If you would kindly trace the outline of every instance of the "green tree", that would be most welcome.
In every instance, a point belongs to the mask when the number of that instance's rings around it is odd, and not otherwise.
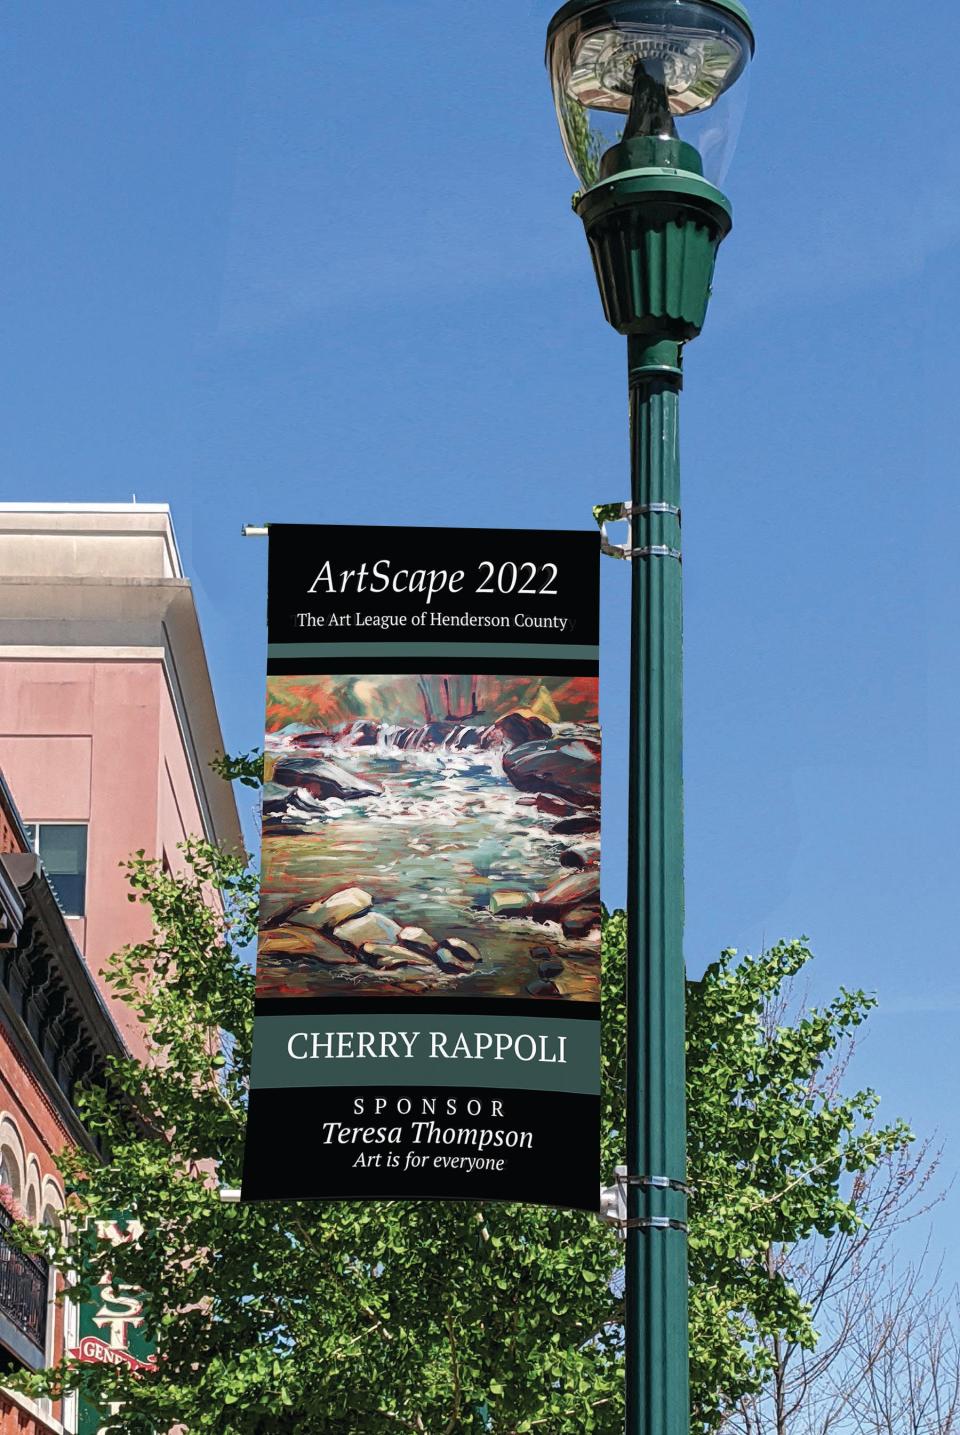
[[[256,919],[256,877],[237,860],[202,843],[189,843],[179,877],[139,854],[130,867],[131,895],[153,911],[154,938],[115,957],[110,976],[115,991],[138,1011],[157,1059],[150,1066],[117,1062],[111,1094],[93,1089],[84,1096],[86,1118],[107,1142],[111,1157],[100,1166],[65,1157],[75,1232],[54,1255],[82,1295],[106,1275],[142,1288],[160,1356],[157,1372],[135,1377],[123,1369],[73,1364],[22,1381],[34,1394],[78,1387],[101,1409],[119,1398],[125,1409],[106,1430],[142,1435],[182,1422],[188,1431],[263,1435],[408,1431],[567,1435],[622,1430],[621,1246],[615,1233],[588,1213],[476,1203],[222,1203],[216,1187],[239,1183],[252,1028],[253,982],[248,956]],[[815,1340],[810,1312],[767,1253],[810,1236],[857,1230],[849,1182],[912,1139],[903,1125],[877,1126],[874,1094],[818,1090],[816,1076],[872,1005],[862,993],[842,992],[833,1003],[777,1028],[764,1019],[770,1002],[811,957],[801,941],[740,961],[729,951],[689,988],[688,1082],[690,1102],[692,1430],[711,1431],[743,1396],[762,1387],[774,1334],[805,1347]],[[625,917],[614,912],[604,926],[603,1137],[598,1174],[608,1185],[623,1154]],[[145,1228],[140,1242],[109,1249],[97,1244],[87,1220],[134,1213]]]

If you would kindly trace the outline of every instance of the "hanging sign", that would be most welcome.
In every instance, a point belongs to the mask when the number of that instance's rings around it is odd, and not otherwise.
[[[138,1373],[153,1371],[156,1366],[156,1348],[144,1333],[143,1298],[139,1288],[116,1282],[108,1276],[94,1292],[92,1300],[80,1304],[78,1310],[78,1345],[69,1349],[67,1353],[81,1362],[123,1365]],[[114,1246],[139,1241],[143,1228],[139,1221],[128,1217],[96,1222],[98,1238]],[[106,1413],[100,1413],[81,1397],[78,1402],[78,1435],[99,1435],[108,1422],[108,1416],[115,1417],[122,1409],[121,1403],[113,1402]]]
[[[483,1198],[597,1209],[599,1187],[600,733],[598,722],[598,538],[592,533],[271,525],[269,532],[268,670],[262,832],[262,889],[252,1073],[243,1198]]]

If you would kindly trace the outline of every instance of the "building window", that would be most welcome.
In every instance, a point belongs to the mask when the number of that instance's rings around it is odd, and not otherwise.
[[[34,849],[40,857],[51,884],[65,915],[73,917],[85,916],[85,889],[87,858],[87,825],[71,823],[34,823],[25,825]]]
[[[5,1185],[9,1187],[15,1201],[19,1201],[21,1190],[21,1183],[16,1159],[8,1147],[1,1147],[0,1152],[0,1185]]]

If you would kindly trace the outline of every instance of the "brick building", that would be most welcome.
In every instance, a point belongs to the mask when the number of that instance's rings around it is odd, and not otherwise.
[[[6,780],[0,787],[0,1180],[28,1220],[54,1220],[65,1199],[53,1159],[66,1142],[90,1146],[71,1101],[76,1081],[97,1075],[109,1051],[144,1052],[136,1021],[101,982],[103,967],[114,950],[148,936],[148,913],[130,902],[122,863],[139,848],[177,870],[177,844],[193,834],[239,850],[243,842],[232,789],[210,767],[223,745],[192,589],[182,568],[169,509],[164,505],[0,505],[0,771]],[[19,1258],[3,1237],[10,1216],[0,1209],[0,1383],[4,1367],[45,1364],[72,1339],[51,1299],[56,1276]],[[33,1405],[0,1392],[0,1435],[69,1435],[76,1427],[76,1410]]]
[[[70,1326],[74,1313],[53,1300],[60,1280],[44,1261],[24,1256],[8,1241],[8,1232],[19,1214],[32,1224],[57,1224],[66,1199],[54,1158],[68,1144],[97,1153],[75,1110],[74,1095],[78,1082],[103,1079],[106,1057],[124,1052],[121,1036],[75,942],[3,778],[0,773],[0,1373],[20,1367],[39,1368],[53,1361],[74,1338]],[[0,1390],[0,1435],[24,1435],[74,1429],[75,1403],[32,1402]]]

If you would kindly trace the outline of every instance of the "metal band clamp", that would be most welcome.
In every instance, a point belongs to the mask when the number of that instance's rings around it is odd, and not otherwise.
[[[676,1230],[684,1234],[689,1233],[686,1221],[664,1215],[633,1217],[627,1216],[627,1203],[628,1187],[638,1187],[645,1190],[672,1191],[686,1198],[691,1195],[691,1188],[681,1181],[661,1175],[629,1175],[625,1166],[618,1166],[615,1170],[616,1185],[600,1191],[600,1219],[617,1229],[620,1239],[625,1240],[627,1230]]]
[[[637,1229],[642,1230],[676,1230],[688,1235],[688,1227],[686,1223],[672,1218],[657,1216],[653,1217],[628,1218],[616,1221],[616,1225],[623,1230]]]
[[[629,519],[635,515],[642,516],[653,514],[662,514],[675,516],[680,522],[681,518],[681,509],[677,506],[665,503],[657,502],[644,505],[635,505],[628,503],[623,504],[624,512],[623,517]]]
[[[629,1187],[634,1186],[646,1189],[671,1190],[688,1197],[692,1194],[691,1188],[683,1182],[664,1176],[631,1176],[617,1168],[617,1179],[618,1185]]]
[[[675,505],[659,502],[641,505],[627,502],[617,505],[603,505],[604,517],[598,519],[601,531],[601,551],[606,555],[630,561],[635,558],[643,560],[653,557],[670,557],[682,562],[682,551],[666,545],[650,545],[634,548],[634,519],[654,515],[674,516],[680,524],[682,520],[681,509]],[[628,525],[627,543],[615,544],[610,541],[607,525],[612,522],[626,521]]]
[[[682,562],[682,556],[681,551],[664,545],[655,545],[631,549],[623,555],[630,559],[636,558],[645,559],[653,557],[669,557]]]

